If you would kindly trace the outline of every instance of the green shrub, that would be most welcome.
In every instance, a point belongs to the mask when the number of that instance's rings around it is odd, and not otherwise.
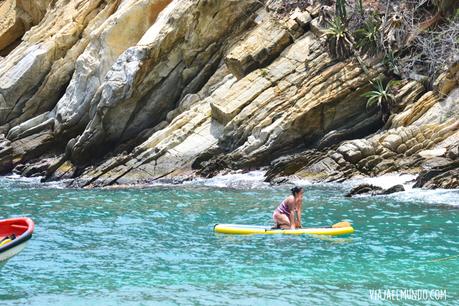
[[[366,19],[363,24],[363,27],[356,30],[355,35],[356,45],[359,50],[370,55],[374,55],[380,51],[379,45],[380,41],[380,22],[377,16],[373,15]]]

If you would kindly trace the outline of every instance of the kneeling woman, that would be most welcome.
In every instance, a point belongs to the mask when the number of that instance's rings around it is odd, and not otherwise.
[[[291,189],[292,194],[282,201],[278,207],[274,210],[273,217],[275,224],[275,228],[290,229],[301,228],[301,212],[302,202],[304,191],[302,187],[295,187]],[[295,211],[298,218],[295,221]]]

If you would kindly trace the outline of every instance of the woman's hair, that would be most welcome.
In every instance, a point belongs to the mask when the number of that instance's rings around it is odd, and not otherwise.
[[[294,196],[298,193],[302,191],[303,191],[303,187],[296,186],[292,188],[291,189],[292,195],[294,195]]]

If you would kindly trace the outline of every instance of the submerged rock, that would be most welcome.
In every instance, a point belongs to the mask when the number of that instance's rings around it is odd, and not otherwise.
[[[369,184],[363,184],[352,188],[345,196],[346,197],[351,197],[356,195],[373,193],[377,191],[379,191],[383,190],[381,187]]]

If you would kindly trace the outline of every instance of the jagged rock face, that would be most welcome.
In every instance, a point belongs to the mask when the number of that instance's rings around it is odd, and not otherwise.
[[[238,82],[220,99],[212,102],[212,117],[226,126],[220,140],[220,145],[226,150],[232,152],[224,157],[239,165],[256,165],[302,145],[311,144],[330,131],[343,125],[359,123],[362,119],[361,115],[365,109],[365,100],[360,96],[367,89],[368,81],[378,75],[382,67],[370,62],[371,67],[366,74],[357,62],[336,63],[324,52],[316,36],[308,32],[280,55],[278,59],[264,69],[257,70]]]
[[[394,116],[391,121],[392,125],[386,130],[363,139],[357,139],[343,142],[335,148],[321,153],[313,152],[305,152],[305,154],[276,162],[268,173],[270,181],[279,176],[297,175],[301,177],[314,175],[320,178],[330,180],[342,180],[357,175],[378,175],[398,171],[416,171],[414,169],[431,168],[430,161],[433,159],[446,157],[446,148],[457,142],[457,135],[459,127],[459,107],[458,100],[459,89],[454,89],[447,98],[441,100],[432,92],[428,92],[420,97],[417,101],[408,104],[402,112]],[[285,163],[292,163],[295,167],[286,168]],[[322,164],[327,165],[326,167],[316,167]],[[448,163],[444,159],[441,164]],[[434,164],[438,166],[438,161]]]
[[[46,14],[41,22],[24,35],[22,43],[1,61],[0,72],[0,103],[2,110],[0,114],[0,132],[5,133],[11,128],[20,124],[25,121],[52,109],[60,98],[74,70],[75,60],[83,51],[88,43],[89,37],[116,8],[119,1],[57,1]],[[44,122],[48,119],[43,117],[40,123],[35,120],[28,126],[19,128],[19,130],[26,130]]]
[[[271,164],[266,180],[279,180],[290,175],[330,180],[342,180],[357,175],[374,175],[394,171],[422,171],[452,163],[458,128],[459,66],[455,65],[435,82],[435,91],[428,91],[416,81],[403,82],[396,96],[397,105],[391,105],[393,114],[385,124],[376,111],[368,111],[362,94],[371,88],[369,82],[385,70],[379,58],[339,61],[331,58],[324,47],[323,28],[319,19],[319,6],[305,4],[305,10],[296,9],[290,17],[283,18],[262,7],[262,1],[218,0],[40,0],[36,1],[3,1],[0,5],[0,16],[8,16],[0,33],[0,49],[6,57],[0,59],[0,174],[14,170],[24,175],[45,175],[49,179],[75,178],[74,186],[99,186],[145,182],[166,178],[193,177],[196,173],[207,176],[234,168],[252,168]],[[429,174],[422,186],[453,186],[455,181],[438,175]],[[13,42],[20,37],[19,45]]]
[[[225,58],[225,62],[233,75],[240,79],[249,73],[258,68],[265,66],[279,55],[292,41],[291,35],[286,27],[281,24],[280,22],[266,14],[264,15],[265,19],[254,31],[250,32],[244,40],[231,50],[229,54]]]
[[[246,12],[250,12],[256,5],[256,1],[174,1],[153,26],[144,35],[137,46],[130,48],[120,56],[107,75],[97,94],[93,99],[90,113],[91,121],[72,149],[72,159],[77,162],[87,160],[101,151],[101,144],[122,142],[134,136],[146,128],[154,126],[163,120],[168,112],[175,108],[181,97],[197,91],[215,71],[220,61],[225,40],[237,27]]]
[[[47,13],[40,24],[27,33],[20,45],[3,60],[5,64],[0,69],[2,75],[0,79],[0,101],[2,105],[2,111],[0,115],[0,124],[4,124],[1,129],[5,132],[10,128],[7,138],[17,142],[13,144],[15,160],[19,163],[38,156],[57,147],[62,147],[68,137],[81,132],[89,120],[88,112],[89,103],[112,64],[123,51],[133,44],[137,43],[143,34],[154,22],[157,16],[169,2],[164,0],[146,1],[124,1],[121,6],[119,1],[82,1],[58,1]],[[34,145],[22,145],[31,143]]]
[[[311,140],[350,119],[359,121],[366,102],[360,96],[363,91],[367,89],[368,81],[379,73],[381,66],[375,65],[366,75],[358,63],[336,63],[322,50],[320,41],[311,33],[307,33],[285,49],[275,61],[263,68],[258,69],[238,80],[231,78],[224,79],[217,90],[203,101],[195,102],[195,107],[183,113],[162,130],[152,135],[149,140],[138,147],[133,154],[112,160],[85,174],[84,184],[90,181],[97,185],[118,182],[126,183],[138,180],[151,180],[180,173],[179,169],[191,164],[193,160],[204,155],[212,157],[216,147],[232,152],[222,156],[233,160],[244,154],[258,163],[266,163],[278,148],[292,149],[300,142]],[[269,42],[264,39],[260,40],[257,49],[245,48],[245,44],[253,44],[259,36],[260,28],[267,27],[262,22],[248,34],[228,52],[228,56],[234,59],[235,50],[244,50],[250,54],[262,53],[271,50]],[[246,61],[232,61],[228,68],[232,71],[247,71],[250,66]],[[254,154],[258,146],[263,154]],[[242,53],[240,58],[250,58]],[[219,163],[215,159],[211,159],[211,163]],[[298,101],[297,106],[291,101]],[[234,67],[240,65],[240,70]]]
[[[61,133],[75,128],[80,132],[86,125],[95,111],[90,107],[95,108],[97,101],[92,101],[98,98],[101,85],[109,76],[110,71],[116,60],[127,48],[136,43],[155,21],[158,15],[171,0],[165,0],[147,1],[127,1],[99,27],[96,31],[91,34],[93,38],[84,51],[78,58],[75,64],[75,73],[64,95],[58,102],[54,110],[56,123],[56,132]]]

